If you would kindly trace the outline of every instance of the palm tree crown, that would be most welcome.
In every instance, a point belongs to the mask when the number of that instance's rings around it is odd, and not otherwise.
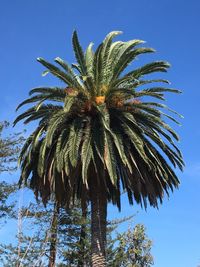
[[[122,32],[110,32],[94,52],[91,42],[84,53],[81,47],[75,30],[72,41],[77,63],[70,65],[59,58],[54,59],[58,66],[53,65],[41,58],[37,60],[48,69],[43,74],[50,73],[57,77],[64,83],[63,87],[43,87],[35,88],[30,91],[30,97],[21,103],[18,108],[26,104],[35,103],[32,107],[17,117],[14,124],[23,119],[25,124],[39,119],[38,126],[25,143],[20,156],[20,162],[22,171],[20,181],[29,181],[36,194],[40,194],[45,203],[54,192],[57,201],[61,204],[66,204],[77,198],[85,201],[90,200],[90,193],[93,181],[105,191],[107,200],[120,207],[120,190],[126,190],[129,201],[133,205],[133,200],[145,206],[149,203],[156,207],[166,193],[178,186],[179,181],[172,167],[182,168],[184,164],[181,153],[173,141],[179,138],[171,127],[164,121],[164,117],[178,123],[169,113],[165,114],[162,110],[167,110],[176,113],[157,100],[162,100],[165,92],[181,93],[177,90],[163,86],[169,81],[161,79],[145,79],[146,75],[156,72],[166,72],[169,67],[169,63],[162,61],[152,62],[130,71],[125,71],[128,66],[138,55],[155,52],[152,48],[140,47],[143,41],[139,40],[133,40],[126,42],[119,41],[113,42],[113,38]],[[151,97],[150,102],[147,97]]]

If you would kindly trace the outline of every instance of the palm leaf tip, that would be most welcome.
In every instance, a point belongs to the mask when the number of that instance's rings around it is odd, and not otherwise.
[[[114,36],[118,35],[123,34],[123,31],[113,30],[115,31],[110,31],[112,32],[108,33],[105,39],[109,36]]]
[[[60,61],[62,59],[60,57],[56,57],[54,60],[56,63],[56,61]]]
[[[162,62],[164,63],[164,67],[166,68],[170,68],[171,66],[171,64],[167,61]],[[159,62],[159,61],[158,60],[158,62]]]
[[[16,111],[18,111],[21,107],[27,103],[27,100],[22,101],[16,108]]]
[[[18,111],[21,106],[21,102],[16,108],[15,111]]]
[[[44,77],[45,76],[49,73],[49,70],[46,70],[42,72],[42,76]]]
[[[39,62],[40,62],[44,59],[41,57],[37,57],[36,61],[37,60]]]
[[[75,29],[72,34],[72,40],[73,38],[73,37],[78,35],[77,32],[77,30]]]
[[[108,34],[107,35],[104,40],[103,42],[104,44],[109,42],[113,40],[112,39],[118,35],[122,34],[124,32],[120,31],[113,31]]]

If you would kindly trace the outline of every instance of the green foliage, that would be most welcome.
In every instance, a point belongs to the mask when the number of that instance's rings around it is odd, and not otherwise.
[[[106,192],[107,201],[117,205],[120,210],[120,183],[127,193],[130,204],[133,204],[134,200],[146,208],[148,202],[153,206],[158,206],[165,194],[169,195],[170,191],[178,187],[179,181],[173,169],[177,167],[182,170],[184,164],[181,153],[176,144],[179,138],[175,131],[164,121],[166,117],[176,123],[179,122],[173,117],[178,114],[157,101],[164,101],[165,93],[180,93],[180,91],[166,86],[169,82],[164,79],[148,79],[149,74],[166,72],[170,66],[168,62],[162,61],[151,62],[128,72],[126,70],[130,63],[141,55],[154,52],[153,48],[139,47],[144,42],[140,40],[133,40],[126,42],[118,41],[113,43],[113,38],[122,32],[110,32],[97,49],[93,51],[93,46],[91,42],[84,52],[79,42],[77,32],[74,32],[72,39],[74,52],[77,63],[71,65],[57,57],[55,61],[58,67],[41,58],[37,59],[52,74],[60,79],[63,83],[63,87],[53,87],[36,88],[30,91],[31,97],[21,103],[18,107],[31,103],[32,107],[17,117],[15,123],[21,120],[27,123],[38,119],[38,125],[36,129],[30,136],[25,144],[20,156],[20,163],[22,172],[20,181],[30,182],[31,188],[35,191],[36,195],[40,194],[45,204],[53,193],[61,206],[73,202],[74,198],[84,201],[90,201],[91,185],[96,177],[101,180],[102,191]],[[52,104],[57,101],[57,105]]]
[[[89,237],[86,234],[82,245],[80,241],[81,229],[85,224],[87,227],[87,233],[89,232],[88,219],[83,219],[80,205],[75,205],[71,210],[59,209],[58,214],[53,203],[49,203],[46,208],[39,202],[36,203],[31,203],[22,207],[20,211],[20,217],[17,211],[12,207],[12,213],[16,215],[14,217],[18,222],[18,232],[15,238],[13,237],[12,242],[8,244],[1,242],[0,247],[0,262],[2,262],[4,266],[25,266],[32,266],[33,262],[37,267],[42,266],[46,266],[49,261],[52,247],[52,244],[55,244],[57,260],[58,263],[64,262],[70,266],[79,266],[78,264],[81,259],[85,262],[88,262],[90,255]],[[52,223],[56,213],[57,221],[52,226]],[[53,235],[57,231],[57,236]]]
[[[19,152],[23,143],[24,139],[21,133],[17,133],[6,135],[6,130],[9,126],[9,123],[6,121],[2,122],[0,122],[0,173],[7,171],[12,171],[16,170],[16,164]]]
[[[9,123],[6,121],[2,122],[0,122],[0,173],[1,175],[6,172],[12,172],[16,170],[16,164],[19,152],[23,143],[24,139],[21,133],[7,134],[7,130],[9,130]],[[13,192],[17,190],[17,185],[15,184],[10,184],[4,181],[0,181],[0,219],[4,219],[4,222],[10,216],[14,216],[13,211],[14,203],[9,202],[9,198]],[[3,220],[1,220],[2,224]]]
[[[16,210],[16,217],[18,220],[18,232],[16,236],[17,237],[13,237],[12,242],[8,244],[1,243],[0,246],[1,254],[0,259],[4,266],[10,267],[11,266],[32,266],[34,261],[35,266],[44,266],[48,260],[46,253],[49,253],[49,240],[50,234],[49,232],[51,220],[51,207],[48,207],[48,209],[44,209],[43,205],[41,205],[30,203],[29,205],[21,208],[19,217]]]
[[[128,231],[118,235],[117,239],[119,240],[119,244],[115,251],[115,254],[114,259],[111,265],[109,266],[132,267],[149,267],[153,265],[153,258],[151,254],[152,241],[148,239],[146,234],[144,225],[138,224],[133,228],[129,228]]]
[[[14,213],[13,209],[15,206],[15,201],[9,201],[10,198],[12,193],[14,193],[17,189],[17,185],[15,184],[11,184],[5,182],[5,181],[1,181],[3,182],[0,182],[0,216],[1,222],[2,224],[4,219],[4,223],[8,218],[13,217],[15,217],[15,213]]]
[[[38,267],[47,266],[49,261],[52,242],[56,244],[56,266],[61,267],[81,267],[90,266],[90,258],[91,246],[90,241],[91,237],[90,228],[90,211],[86,208],[84,211],[77,202],[74,207],[66,210],[61,207],[57,213],[53,203],[49,203],[45,209],[41,202],[36,203],[31,203],[22,207],[20,213],[21,218],[18,218],[18,233],[16,237],[12,239],[12,243],[6,244],[1,241],[0,246],[0,260],[4,267],[19,266],[32,266],[33,262]],[[151,253],[152,242],[148,239],[143,225],[138,225],[120,234],[117,231],[118,226],[124,223],[130,222],[133,216],[130,217],[109,221],[107,225],[107,267],[126,267],[130,266],[139,267],[150,267],[153,263],[153,259]],[[52,221],[56,212],[58,220],[52,229]],[[12,213],[15,214],[14,218],[17,219],[17,211],[12,207]],[[52,234],[55,230],[57,232],[56,239],[56,243]]]

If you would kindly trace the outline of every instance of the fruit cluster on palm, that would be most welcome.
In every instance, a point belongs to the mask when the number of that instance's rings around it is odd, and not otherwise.
[[[37,120],[38,125],[33,133],[28,138],[21,152],[20,158],[21,170],[21,181],[30,181],[30,185],[37,195],[39,194],[46,203],[53,193],[58,205],[67,205],[76,199],[80,199],[83,203],[90,202],[92,211],[92,266],[105,266],[106,218],[107,203],[111,202],[120,208],[120,195],[122,190],[126,190],[130,204],[133,204],[134,200],[146,207],[148,202],[153,206],[157,206],[159,201],[174,188],[178,186],[179,181],[173,169],[175,167],[183,168],[183,162],[181,154],[173,140],[178,140],[178,136],[168,124],[164,122],[164,116],[178,123],[172,116],[163,112],[168,107],[156,100],[164,100],[163,93],[168,92],[179,93],[180,91],[163,86],[169,81],[161,79],[145,79],[146,75],[156,72],[166,72],[169,66],[168,62],[160,61],[152,62],[125,73],[126,68],[138,55],[155,52],[152,48],[148,48],[137,46],[144,42],[140,40],[133,40],[126,42],[119,41],[113,42],[113,38],[122,32],[110,32],[94,52],[91,42],[84,53],[80,45],[77,35],[74,31],[72,41],[77,63],[70,65],[58,57],[55,61],[58,67],[38,57],[38,61],[48,69],[43,74],[51,73],[64,82],[63,87],[43,87],[35,88],[30,91],[31,96],[20,104],[18,108],[26,104],[33,103],[36,104],[16,118],[15,123],[23,119],[25,124]]]

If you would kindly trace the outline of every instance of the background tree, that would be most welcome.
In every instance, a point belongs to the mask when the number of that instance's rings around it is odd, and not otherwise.
[[[129,228],[128,231],[124,232],[125,233],[118,234],[117,238],[119,241],[119,243],[117,247],[114,255],[114,259],[111,266],[132,267],[149,267],[153,265],[153,258],[151,254],[152,241],[148,239],[146,234],[144,225],[140,224],[136,224],[135,228]]]
[[[0,243],[0,261],[5,267],[18,266],[31,266],[40,267],[50,265],[54,265],[58,267],[86,267],[91,266],[91,261],[90,257],[91,249],[90,214],[87,210],[87,216],[83,219],[81,206],[77,204],[73,209],[68,210],[60,209],[58,214],[53,203],[49,203],[46,208],[40,203],[30,203],[29,205],[23,206],[21,210],[22,218],[22,232],[20,238],[20,254],[17,240],[20,236],[16,236],[16,239],[12,238],[12,243],[8,244]],[[149,259],[153,260],[150,252],[152,244],[145,234],[145,230],[143,226],[137,225],[120,235],[117,231],[118,226],[129,221],[132,217],[109,221],[107,227],[107,262],[107,267],[140,266],[152,266]],[[56,212],[57,219],[56,230],[56,236],[53,236],[56,228],[52,229],[52,222]],[[55,251],[55,259],[50,259]],[[85,232],[84,239],[82,235],[83,228]],[[150,265],[141,265],[147,261]],[[52,243],[54,245],[52,254]],[[14,209],[12,213],[17,212]],[[136,263],[139,265],[130,265]]]
[[[1,254],[0,259],[3,265],[8,267],[13,266],[32,266],[33,262],[37,266],[44,266],[47,264],[49,257],[49,231],[51,223],[51,211],[49,208],[45,210],[42,204],[29,203],[29,206],[21,208],[20,229],[21,227],[20,236],[18,232],[16,237],[11,239],[13,240],[8,244],[3,244],[2,242],[0,246],[1,250]],[[17,217],[17,210],[16,215]]]
[[[24,139],[22,133],[13,133],[9,134],[5,131],[9,130],[9,123],[6,121],[2,121],[4,122],[0,122],[0,172],[1,176],[3,172],[11,172],[15,170],[16,170],[16,168],[17,164],[16,164],[20,149],[21,149]],[[0,219],[4,218],[5,221],[9,216],[13,216],[13,208],[15,204],[16,203],[8,203],[9,198],[11,194],[12,193],[17,190],[17,185],[8,183],[8,181],[4,181],[2,180],[4,179],[0,180]],[[1,219],[1,223],[3,222]]]
[[[1,181],[3,182],[0,182],[0,217],[1,223],[5,222],[9,217],[11,217],[15,216],[15,214],[13,209],[16,203],[16,201],[10,201],[9,203],[9,198],[10,198],[12,193],[14,193],[17,189],[17,185],[15,184],[11,184],[5,182],[5,181]],[[2,220],[3,219],[5,220]]]
[[[12,213],[15,214],[14,219],[18,220],[18,224],[20,223],[20,235],[18,232],[15,238],[12,238],[12,242],[8,244],[0,243],[0,261],[6,266],[32,266],[34,261],[35,266],[55,266],[56,258],[58,262],[65,261],[65,257],[68,257],[66,261],[70,262],[69,266],[77,266],[82,259],[84,265],[89,257],[89,248],[85,248],[81,243],[81,242],[88,243],[88,237],[80,241],[83,227],[85,224],[82,217],[82,213],[81,209],[78,205],[74,206],[72,210],[59,209],[59,213],[55,208],[55,204],[51,201],[45,208],[41,202],[31,203],[21,207],[20,214],[20,222],[18,216],[18,211],[13,207]],[[84,254],[84,258],[82,258],[83,252]],[[90,230],[87,227],[87,232]]]
[[[166,72],[169,67],[169,63],[162,61],[151,62],[133,70],[125,72],[130,63],[139,55],[154,52],[153,48],[137,47],[144,42],[140,40],[133,40],[126,42],[119,41],[113,42],[113,38],[122,32],[110,32],[94,52],[92,48],[93,44],[89,45],[84,53],[75,30],[72,39],[77,64],[70,65],[59,58],[54,59],[61,69],[39,57],[38,61],[47,68],[43,75],[50,73],[57,77],[64,83],[63,87],[39,87],[30,91],[31,96],[20,104],[18,108],[29,103],[36,103],[32,107],[17,117],[15,123],[23,119],[26,124],[39,119],[37,127],[27,140],[21,152],[20,160],[21,166],[21,175],[20,182],[30,180],[30,184],[35,193],[41,195],[45,204],[54,192],[56,201],[62,206],[72,203],[76,198],[83,203],[91,202],[91,232],[92,266],[106,266],[106,241],[107,205],[110,201],[120,209],[120,195],[121,188],[127,192],[129,203],[133,204],[134,200],[146,208],[148,202],[155,207],[162,201],[164,194],[169,195],[170,191],[178,187],[179,181],[172,167],[178,167],[182,170],[184,164],[181,153],[173,140],[179,140],[178,136],[164,120],[166,118],[178,123],[172,116],[162,111],[169,108],[157,101],[164,100],[164,92],[179,93],[181,91],[164,86],[170,82],[162,79],[145,79],[145,75],[160,72]],[[157,100],[149,100],[147,96]]]
[[[5,121],[4,122],[0,122],[0,173],[7,171],[11,171],[16,170],[16,164],[21,147],[24,140],[22,133],[18,133],[6,134],[6,128],[7,130],[9,126],[9,122]]]

